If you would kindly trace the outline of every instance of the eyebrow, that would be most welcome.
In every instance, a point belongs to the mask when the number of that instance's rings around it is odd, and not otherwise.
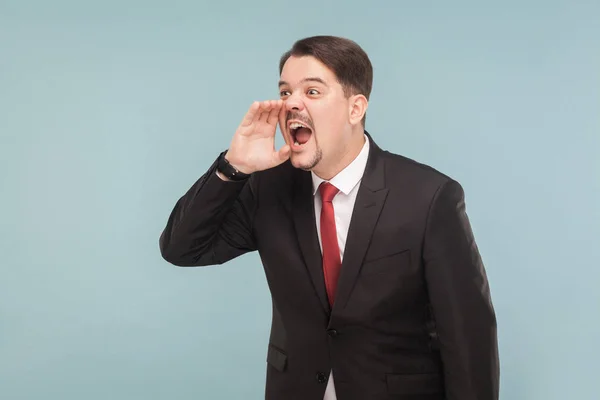
[[[311,82],[315,82],[323,84],[325,86],[327,86],[326,82],[322,79],[318,77],[308,77],[301,80],[300,83]],[[280,79],[278,86],[280,87],[284,85],[289,85],[288,82],[281,80]]]

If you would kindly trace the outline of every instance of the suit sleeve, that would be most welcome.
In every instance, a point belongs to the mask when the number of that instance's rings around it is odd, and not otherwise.
[[[221,264],[245,253],[256,250],[256,245],[252,227],[254,211],[256,207],[255,186],[256,175],[242,182],[224,181],[216,175],[217,160],[210,167],[177,202],[171,212],[166,225],[159,239],[159,246],[163,258],[172,264],[179,266],[204,266]]]
[[[447,400],[499,400],[499,360],[497,342],[497,325],[488,282],[484,266],[478,250],[466,211],[463,188],[456,181],[450,180],[439,189],[435,196],[429,213],[423,249],[425,272],[431,307],[444,369]]]

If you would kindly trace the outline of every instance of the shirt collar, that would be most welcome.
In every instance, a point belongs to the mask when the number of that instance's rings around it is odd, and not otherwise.
[[[348,195],[361,179],[366,167],[369,151],[369,139],[365,134],[365,142],[361,151],[357,157],[345,168],[329,181],[333,185],[346,195]],[[311,171],[313,186],[313,195],[315,195],[321,183],[325,180],[317,176],[315,173]]]

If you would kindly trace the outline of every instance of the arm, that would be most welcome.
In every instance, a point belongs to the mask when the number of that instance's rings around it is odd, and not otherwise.
[[[256,190],[258,177],[254,172],[266,170],[281,164],[289,158],[290,148],[286,143],[278,152],[275,148],[275,137],[278,118],[284,121],[286,110],[281,99],[276,101],[253,102],[235,133],[228,150],[222,154],[231,165],[238,170],[252,175],[244,181],[230,181],[222,179],[217,173],[218,159],[208,170],[177,202],[160,237],[160,250],[164,259],[175,265],[182,266],[203,266],[221,264],[245,253],[256,250],[256,243],[253,234],[253,222],[256,206]]]
[[[159,240],[160,250],[164,259],[177,266],[203,266],[221,264],[247,252],[257,250],[252,231],[253,216],[256,203],[254,190],[256,177],[254,174],[244,182],[227,181],[219,177],[216,172],[217,162],[215,161],[204,175],[179,199],[171,213]]]
[[[497,326],[486,273],[471,228],[465,209],[464,192],[459,183],[451,180],[444,184],[435,195],[428,218],[423,251],[425,270],[433,317],[436,327],[444,369],[447,400],[497,400],[499,396],[499,360],[497,342]]]

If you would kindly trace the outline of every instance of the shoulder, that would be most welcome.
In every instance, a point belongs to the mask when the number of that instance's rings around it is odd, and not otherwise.
[[[390,198],[400,202],[408,200],[410,204],[416,205],[415,209],[422,210],[428,216],[433,210],[437,210],[437,214],[443,213],[447,215],[457,210],[457,206],[463,206],[465,199],[464,189],[457,179],[444,172],[427,164],[405,156],[382,150],[381,155],[385,165],[386,185],[390,192]]]
[[[399,198],[411,198],[415,204],[430,204],[447,201],[455,203],[464,199],[464,191],[462,186],[456,178],[430,165],[412,158],[386,150],[379,149],[373,155],[381,160],[385,170],[385,186]]]
[[[455,178],[444,172],[430,165],[403,155],[384,150],[380,150],[380,155],[385,161],[386,177],[389,183],[393,184],[396,181],[402,181],[407,180],[415,184],[440,187],[448,183],[458,183]]]

